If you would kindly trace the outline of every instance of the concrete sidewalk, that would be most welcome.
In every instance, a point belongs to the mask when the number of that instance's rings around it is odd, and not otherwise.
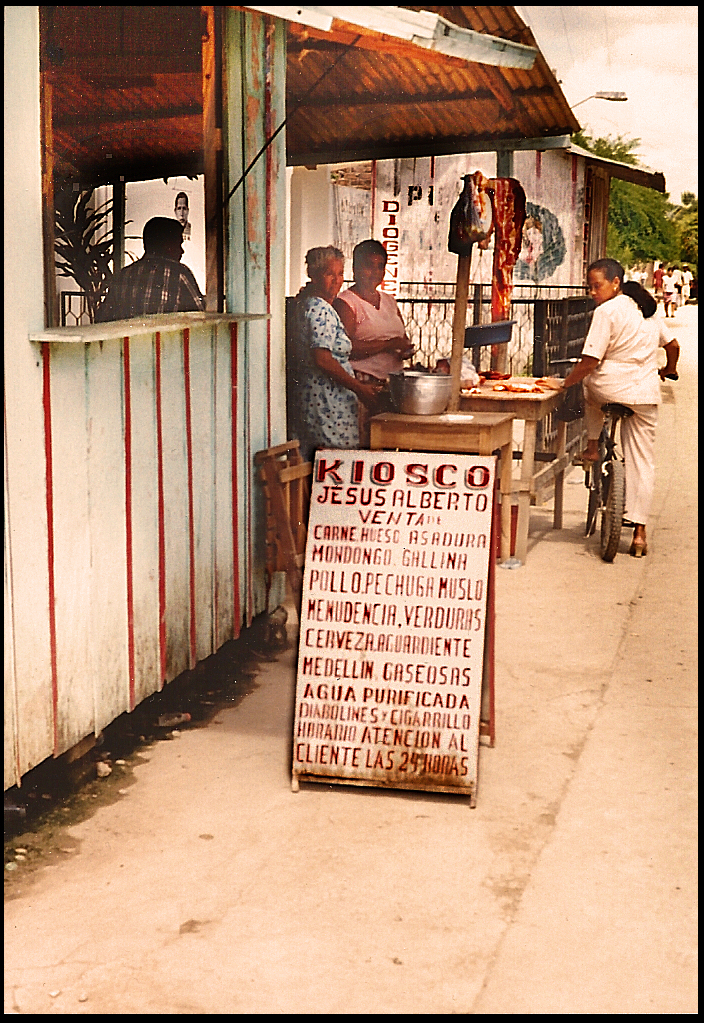
[[[579,469],[565,483],[565,529],[551,531],[551,509],[533,509],[528,561],[522,569],[497,572],[496,747],[481,747],[477,807],[461,797],[316,784],[291,793],[290,770],[295,648],[261,667],[257,688],[236,708],[219,712],[212,724],[150,748],[120,801],[55,836],[56,848],[77,848],[24,881],[17,870],[5,892],[5,1011],[24,1013],[270,1013],[660,1014],[697,1012],[696,919],[696,417],[697,307],[682,309],[674,325],[683,350],[680,382],[664,385],[658,440],[657,494],[646,559],[628,558],[629,532],[612,566],[599,560],[596,538],[583,539],[586,494]]]

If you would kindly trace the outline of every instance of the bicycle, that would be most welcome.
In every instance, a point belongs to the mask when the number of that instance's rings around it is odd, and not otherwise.
[[[623,526],[634,525],[623,520],[625,508],[625,461],[616,444],[616,430],[621,419],[634,415],[633,409],[620,403],[605,403],[601,408],[606,416],[599,439],[599,458],[594,462],[576,458],[574,464],[582,465],[585,472],[585,485],[589,491],[585,536],[589,537],[596,531],[597,517],[601,515],[600,542],[601,558],[607,562],[612,562],[618,550]],[[552,361],[551,365],[567,366],[579,362],[578,357]]]
[[[595,532],[597,516],[601,513],[600,534],[600,548],[602,560],[612,562],[618,550],[622,527],[635,528],[636,524],[624,518],[626,489],[625,482],[625,460],[616,445],[616,430],[619,422],[633,415],[634,410],[620,403],[612,402],[601,406],[606,418],[599,439],[599,459],[593,463],[582,462],[585,469],[585,484],[589,489],[589,495],[585,535],[590,536]],[[676,381],[679,377],[677,371],[665,374],[664,379]]]
[[[600,531],[600,549],[602,560],[612,563],[618,550],[623,527],[636,528],[636,523],[624,519],[626,491],[625,462],[623,455],[617,448],[616,433],[619,422],[634,415],[634,409],[617,402],[610,402],[601,406],[605,416],[599,439],[599,457],[594,462],[579,458],[574,459],[573,464],[582,466],[585,472],[585,485],[589,491],[585,536],[590,537],[596,530],[597,519],[601,514]],[[551,366],[575,365],[580,359],[574,358],[551,361]],[[677,381],[680,375],[675,371],[663,374],[662,379]]]

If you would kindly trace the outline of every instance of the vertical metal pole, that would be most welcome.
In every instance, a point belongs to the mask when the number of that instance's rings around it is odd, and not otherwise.
[[[452,332],[451,374],[452,380],[451,398],[448,407],[448,411],[457,411],[459,407],[459,395],[461,383],[461,367],[464,348],[464,337],[466,325],[466,319],[471,255],[458,257],[458,266]]]
[[[537,378],[545,376],[548,370],[546,347],[547,341],[546,332],[547,310],[547,300],[536,298],[534,306],[534,331],[533,348],[532,375]]]
[[[510,150],[497,151],[497,177],[514,177],[514,152]]]

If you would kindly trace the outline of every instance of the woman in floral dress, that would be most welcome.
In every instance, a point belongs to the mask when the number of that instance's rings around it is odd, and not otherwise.
[[[317,448],[355,449],[360,447],[358,400],[370,407],[374,407],[380,386],[358,381],[350,363],[352,344],[332,303],[341,288],[344,277],[344,255],[339,249],[328,246],[310,249],[305,259],[310,280],[297,297],[294,317],[298,363],[296,375],[300,386],[300,395],[289,395],[289,401],[301,400],[299,435],[303,457],[308,461]]]

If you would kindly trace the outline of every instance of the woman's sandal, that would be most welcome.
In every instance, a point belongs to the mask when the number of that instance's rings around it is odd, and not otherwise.
[[[647,554],[647,541],[641,537],[633,539],[629,552],[630,555],[638,558]]]

